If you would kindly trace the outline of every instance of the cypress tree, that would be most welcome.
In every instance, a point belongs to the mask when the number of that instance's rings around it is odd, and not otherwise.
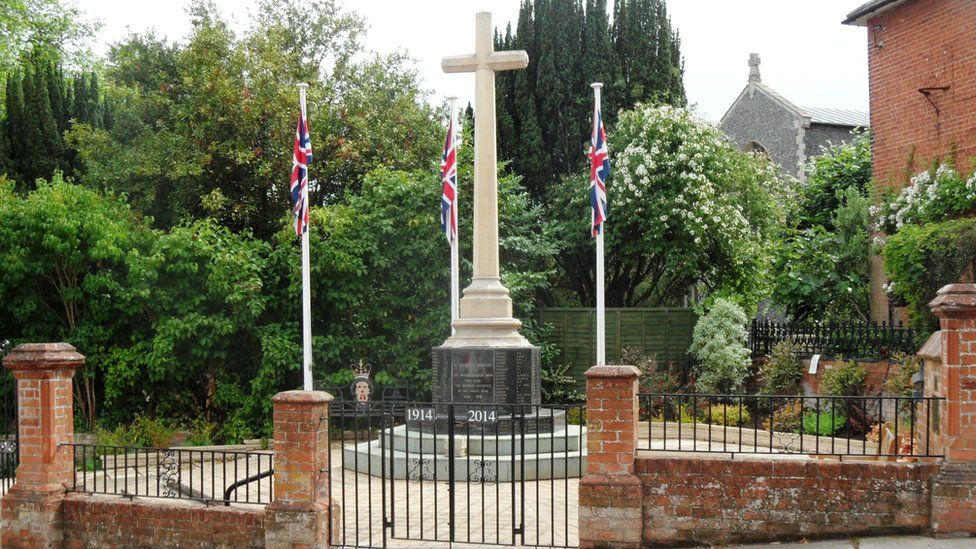
[[[88,87],[83,73],[80,73],[75,76],[73,84],[73,103],[72,114],[77,123],[92,125],[91,117],[88,109],[87,96]]]
[[[518,145],[514,117],[514,71],[503,71],[496,74],[496,93],[497,139],[500,158],[513,158],[517,155]],[[511,24],[506,27],[506,32],[503,37],[496,30],[494,44],[496,51],[512,49]]]
[[[48,92],[48,97],[51,108],[52,115],[54,119],[59,136],[63,136],[65,128],[63,88],[60,70],[56,70],[51,62],[45,62],[45,78],[47,82]]]
[[[26,147],[25,155],[22,161],[24,177],[27,188],[33,188],[34,180],[38,178],[50,178],[54,171],[58,168],[64,152],[62,139],[57,130],[57,125],[52,113],[46,76],[48,72],[42,67],[35,67],[33,71],[26,70],[24,84],[26,111],[28,117]]]
[[[5,96],[5,103],[6,121],[4,127],[5,140],[7,144],[8,174],[11,178],[19,180],[22,176],[21,165],[24,155],[27,134],[26,130],[27,122],[25,114],[25,109],[23,89],[23,78],[19,71],[8,75],[6,83]]]
[[[536,198],[543,199],[547,187],[564,175],[576,172],[585,165],[584,146],[591,130],[592,93],[589,84],[595,81],[604,81],[603,108],[605,126],[613,125],[618,109],[632,108],[636,102],[663,102],[684,106],[686,101],[679,39],[668,18],[664,0],[614,0],[612,24],[607,17],[607,0],[586,0],[585,10],[580,0],[523,0],[515,33],[496,34],[496,47],[506,46],[528,51],[530,62],[528,69],[500,75],[496,89],[499,103],[497,124],[501,136],[500,157],[515,160],[513,166]],[[506,137],[514,126],[514,139]]]
[[[530,63],[526,70],[515,71],[514,96],[515,119],[519,138],[519,149],[513,157],[515,170],[523,177],[523,182],[534,196],[541,197],[547,180],[545,174],[549,164],[549,152],[544,143],[538,120],[538,110],[535,87],[538,70],[538,44],[536,31],[537,25],[532,4],[527,0],[521,6],[514,44],[516,48],[525,50],[529,53]]]
[[[86,96],[87,108],[90,118],[90,124],[95,128],[99,128],[103,127],[103,121],[102,114],[100,93],[97,74],[92,72],[88,80],[89,84]]]

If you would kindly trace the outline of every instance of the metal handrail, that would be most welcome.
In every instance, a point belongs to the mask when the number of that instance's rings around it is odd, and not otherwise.
[[[230,498],[231,494],[235,492],[241,486],[272,476],[274,473],[274,468],[268,470],[245,478],[232,483],[224,492],[224,496],[223,498],[225,506],[230,506],[231,503]]]

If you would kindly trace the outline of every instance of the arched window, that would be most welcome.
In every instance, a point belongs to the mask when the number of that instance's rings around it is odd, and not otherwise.
[[[761,155],[768,159],[770,158],[770,154],[765,147],[756,141],[752,141],[745,147],[745,152],[750,152],[759,155]]]

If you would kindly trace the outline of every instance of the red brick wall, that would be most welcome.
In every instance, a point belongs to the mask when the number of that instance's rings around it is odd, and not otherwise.
[[[897,362],[884,360],[877,361],[857,360],[858,364],[865,369],[867,376],[865,380],[865,388],[863,395],[878,395],[883,389],[885,382],[898,374],[900,366]],[[827,371],[846,361],[835,359],[821,359],[818,364],[817,374],[809,374],[810,359],[804,358],[800,361],[804,372],[803,377],[803,384],[815,395],[823,395],[821,384]]]
[[[868,21],[871,129],[874,135],[873,152],[873,173],[877,185],[902,187],[906,164],[913,147],[918,161],[915,170],[919,171],[935,158],[947,156],[954,145],[958,147],[955,157],[957,168],[971,170],[971,157],[976,156],[976,2],[969,0],[912,0],[892,9]],[[940,110],[939,116],[918,88],[949,86],[947,91],[934,91],[930,96]]]
[[[87,547],[111,548],[160,547],[218,547],[251,548],[265,546],[264,525],[264,508],[248,509],[233,507],[208,507],[176,503],[127,501],[119,498],[97,499],[91,496],[73,495],[66,498],[64,509],[64,533],[65,547],[72,549]]]
[[[644,546],[677,545],[769,541],[803,538],[921,532],[928,531],[930,522],[930,484],[940,467],[935,464],[774,460],[745,460],[638,457],[634,468],[643,485]]]

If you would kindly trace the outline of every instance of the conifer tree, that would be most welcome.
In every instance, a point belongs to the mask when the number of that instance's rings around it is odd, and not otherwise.
[[[13,179],[18,180],[21,176],[19,164],[24,155],[27,132],[26,128],[27,122],[24,109],[23,78],[19,71],[7,75],[5,91],[5,108],[6,116],[4,131],[7,148],[7,175]]]
[[[514,158],[517,144],[517,135],[513,117],[515,100],[514,95],[514,71],[501,71],[496,74],[496,87],[497,139],[500,158]],[[513,49],[512,43],[511,24],[506,27],[505,35],[503,36],[496,31],[495,36],[495,51]]]
[[[100,93],[97,74],[92,72],[88,80],[89,84],[86,97],[87,109],[90,119],[90,124],[95,128],[103,128],[102,107],[100,97]]]
[[[27,120],[27,132],[24,155],[20,160],[26,188],[33,188],[34,181],[38,178],[50,178],[54,171],[59,168],[64,152],[62,137],[58,132],[56,122],[52,113],[46,71],[43,66],[35,66],[32,71],[25,67],[24,89]]]
[[[73,107],[72,111],[73,117],[77,123],[86,124],[91,125],[91,116],[88,108],[87,95],[88,88],[84,73],[80,73],[74,76],[73,89]]]
[[[539,51],[533,5],[527,0],[521,6],[517,29],[517,34],[514,40],[514,47],[528,51],[530,62],[525,70],[515,71],[514,100],[515,107],[514,115],[517,132],[518,153],[510,156],[515,163],[514,167],[516,172],[523,176],[523,180],[534,196],[541,196],[544,188],[545,174],[549,164],[549,151],[545,146],[538,120],[538,106],[534,92],[538,66],[537,60]]]
[[[54,119],[58,133],[63,143],[63,133],[65,129],[64,121],[63,88],[62,77],[60,71],[55,69],[52,63],[48,61],[44,63],[45,78],[47,82],[48,94],[52,115]]]
[[[501,158],[514,160],[513,167],[537,199],[543,199],[547,188],[563,176],[578,171],[585,163],[585,147],[591,128],[592,92],[588,84],[597,81],[604,82],[603,111],[605,126],[613,126],[618,110],[628,108],[639,102],[685,105],[680,40],[668,18],[664,0],[614,0],[612,24],[607,17],[607,0],[586,0],[585,9],[580,0],[523,0],[515,33],[496,34],[496,47],[527,50],[530,60],[527,70],[499,74],[496,85]]]

